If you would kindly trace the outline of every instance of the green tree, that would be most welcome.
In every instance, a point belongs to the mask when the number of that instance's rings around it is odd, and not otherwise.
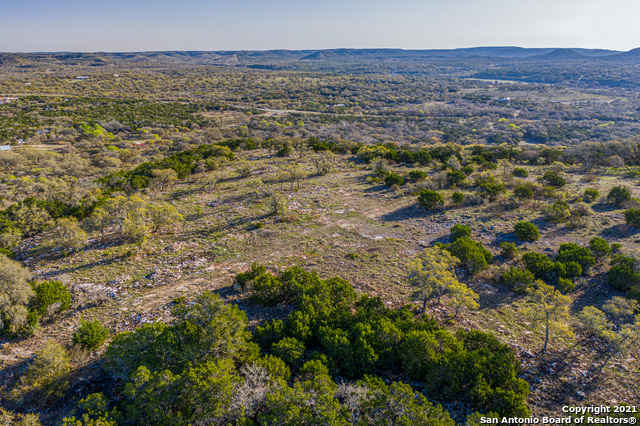
[[[56,310],[61,312],[66,310],[71,307],[72,298],[71,293],[63,283],[59,281],[46,281],[34,284],[33,286],[35,290],[35,306],[37,311],[40,316],[45,316],[52,307],[56,307]]]
[[[184,218],[173,205],[166,203],[155,203],[148,206],[148,215],[149,221],[154,233],[159,231],[161,227],[169,226],[184,220]]]
[[[4,255],[0,253],[0,329],[5,329],[13,333],[24,331],[28,329],[28,304],[35,294],[31,286],[27,281],[30,277],[30,272],[19,263],[9,259]]]
[[[626,202],[631,200],[631,191],[627,187],[623,186],[616,186],[611,189],[607,195],[607,203],[614,204],[620,206]]]
[[[425,311],[428,300],[432,298],[436,298],[437,304],[440,304],[441,297],[448,292],[449,287],[458,283],[455,273],[455,266],[459,263],[459,259],[452,256],[451,253],[439,247],[432,247],[422,251],[409,265],[412,274],[410,278],[410,282],[416,289],[414,295],[424,302],[421,310]]]
[[[109,335],[108,329],[102,325],[97,318],[92,321],[87,321],[81,320],[81,324],[73,336],[73,343],[87,350],[94,350],[99,348],[105,342]]]
[[[530,292],[528,303],[523,312],[527,318],[534,322],[543,324],[545,332],[545,339],[542,353],[546,352],[551,335],[559,336],[562,335],[570,337],[574,334],[568,324],[569,316],[569,307],[572,303],[571,299],[563,294],[552,286],[537,280],[535,289]]]
[[[594,237],[589,241],[589,245],[591,252],[597,260],[601,260],[606,258],[611,255],[611,248],[607,242],[607,241],[599,237]]]
[[[35,358],[21,378],[19,385],[14,391],[14,395],[19,396],[23,395],[28,391],[35,388],[45,399],[54,396],[60,397],[68,387],[68,374],[70,370],[70,364],[69,357],[66,350],[57,342],[49,341],[39,350],[35,353]]]
[[[514,224],[514,232],[517,238],[523,241],[527,241],[532,242],[538,240],[540,236],[540,232],[537,226],[529,222],[522,221]]]
[[[61,247],[64,254],[68,254],[83,247],[88,239],[88,235],[79,225],[77,219],[73,218],[60,218],[55,221],[55,224],[46,230],[46,233],[42,243],[46,247],[52,248]]]
[[[432,210],[444,204],[444,200],[442,196],[437,192],[432,190],[422,189],[418,195],[418,204],[427,210]]]
[[[473,310],[477,310],[479,307],[478,301],[480,296],[463,283],[458,282],[449,286],[448,291],[448,304],[454,311],[454,319],[458,317],[459,313],[466,309]]]

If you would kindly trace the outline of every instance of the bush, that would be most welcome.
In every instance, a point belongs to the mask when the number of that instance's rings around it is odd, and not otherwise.
[[[513,175],[517,177],[525,178],[529,176],[529,174],[527,170],[523,168],[514,168],[512,172]]]
[[[437,192],[432,190],[424,189],[419,192],[418,197],[418,204],[427,210],[431,210],[436,208],[444,204],[444,200],[442,196]]]
[[[558,172],[549,170],[543,174],[542,180],[548,185],[555,188],[560,188],[566,185],[566,181]]]
[[[461,204],[464,202],[465,198],[464,194],[462,192],[458,191],[454,191],[452,194],[452,202],[456,204]]]
[[[535,278],[533,273],[527,269],[523,269],[515,267],[511,267],[511,269],[504,274],[503,278],[504,284],[519,293],[525,293],[529,287],[533,284]]]
[[[65,311],[71,307],[71,293],[63,283],[59,281],[46,281],[39,284],[34,285],[34,289],[36,294],[36,298],[35,305],[37,312],[40,316],[44,316],[47,312],[48,308],[55,304],[59,304],[58,311]]]
[[[588,188],[583,192],[584,196],[583,197],[585,201],[590,203],[596,200],[599,196],[599,192],[597,189],[593,188]]]
[[[444,248],[460,260],[463,264],[467,266],[472,274],[474,274],[488,267],[488,263],[492,260],[492,254],[479,243],[466,236],[458,238],[452,243],[445,246]]]
[[[617,186],[612,188],[609,192],[607,196],[607,201],[608,203],[620,206],[626,202],[631,200],[631,194],[630,190],[626,187],[622,186]]]
[[[70,370],[70,364],[69,357],[66,350],[58,342],[48,341],[41,349],[36,352],[34,361],[30,364],[20,382],[17,392],[21,393],[34,388],[38,390],[43,397],[47,398],[51,396],[61,397],[68,386],[68,374]]]
[[[517,238],[522,241],[530,242],[537,241],[540,236],[540,232],[537,226],[529,222],[522,221],[514,224],[514,232]]]
[[[626,223],[631,226],[636,228],[640,228],[640,208],[631,208],[627,210],[625,210],[624,215]]]
[[[565,243],[560,246],[556,260],[561,263],[574,262],[578,263],[582,268],[585,271],[591,268],[596,262],[595,258],[591,254],[590,250],[584,247],[582,247],[574,243]]]
[[[454,187],[461,183],[466,179],[466,175],[462,172],[457,170],[453,170],[447,173],[447,178],[450,185]]]
[[[451,236],[451,240],[454,241],[461,237],[471,237],[472,231],[471,227],[461,224],[456,224],[451,227],[450,232]]]
[[[571,217],[571,211],[567,202],[563,200],[556,200],[553,204],[546,207],[545,209],[546,219],[551,221],[558,222],[563,222]]]
[[[559,278],[557,283],[556,284],[556,288],[563,293],[565,293],[569,292],[575,288],[575,285],[571,279],[567,278]]]
[[[607,242],[607,241],[599,237],[594,237],[589,241],[589,245],[591,252],[597,260],[600,260],[609,257],[611,254],[611,248]]]
[[[534,252],[527,252],[522,256],[522,260],[526,268],[533,273],[536,278],[546,281],[555,281],[557,278],[555,263],[546,255]]]
[[[391,186],[396,185],[401,186],[405,184],[405,182],[404,178],[400,175],[396,173],[392,172],[387,172],[384,181],[387,186]]]
[[[98,348],[105,342],[109,335],[109,332],[107,328],[102,326],[98,319],[94,319],[93,321],[87,321],[81,320],[81,325],[73,336],[73,343],[87,350],[93,350]]]
[[[305,351],[305,346],[303,342],[291,337],[286,337],[271,346],[272,351],[275,356],[283,360],[288,365],[292,367],[297,367],[300,363]]]
[[[533,186],[532,184],[528,183],[527,184],[519,185],[515,187],[513,193],[515,197],[521,200],[528,200],[532,199],[534,195]]]
[[[501,251],[500,255],[506,258],[513,258],[519,255],[520,251],[515,244],[516,243],[506,242],[502,242],[500,245]]]
[[[614,255],[612,261],[612,265],[607,274],[607,280],[609,285],[615,290],[625,292],[632,290],[632,288],[640,286],[640,273],[636,272],[637,268],[637,260],[632,257],[621,255]]]
[[[428,176],[427,172],[426,172],[422,170],[411,170],[408,175],[409,179],[415,182],[418,182],[423,180],[427,178]]]

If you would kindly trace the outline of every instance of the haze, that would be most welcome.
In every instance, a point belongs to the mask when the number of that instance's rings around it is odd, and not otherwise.
[[[316,49],[344,47],[355,48],[388,48],[422,49],[501,45],[515,45],[525,47],[576,47],[627,50],[640,46],[640,28],[635,20],[640,13],[640,3],[628,0],[612,0],[605,2],[594,0],[540,0],[533,2],[516,2],[509,0],[399,0],[395,1],[363,0],[294,1],[288,0],[263,1],[251,0],[226,1],[187,0],[179,2],[166,0],[113,0],[109,2],[78,0],[62,0],[54,2],[41,0],[12,1],[2,0],[3,36],[0,40],[0,52],[59,51],[229,50]]]

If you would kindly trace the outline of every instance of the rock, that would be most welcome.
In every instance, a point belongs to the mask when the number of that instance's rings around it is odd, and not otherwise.
[[[585,399],[586,396],[585,393],[581,391],[577,391],[576,393],[577,397],[581,399]]]

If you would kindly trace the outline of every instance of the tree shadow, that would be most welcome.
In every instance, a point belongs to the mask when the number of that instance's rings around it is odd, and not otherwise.
[[[46,279],[52,278],[57,276],[89,269],[98,266],[108,266],[113,264],[124,260],[125,256],[124,254],[119,256],[115,256],[109,259],[97,261],[77,266],[60,269],[53,271],[42,273],[37,276],[41,278]]]
[[[622,223],[622,224],[613,225],[600,231],[599,235],[603,237],[608,237],[614,239],[618,239],[631,237],[636,235],[640,233],[640,229],[634,228],[626,224]]]
[[[382,192],[389,189],[389,187],[383,184],[378,184],[380,185],[371,186],[363,190],[364,193],[369,194],[377,193]]]
[[[400,221],[406,220],[414,218],[423,218],[439,216],[443,214],[443,212],[439,210],[433,210],[427,211],[419,205],[412,204],[382,215],[380,216],[380,220],[385,222]]]

